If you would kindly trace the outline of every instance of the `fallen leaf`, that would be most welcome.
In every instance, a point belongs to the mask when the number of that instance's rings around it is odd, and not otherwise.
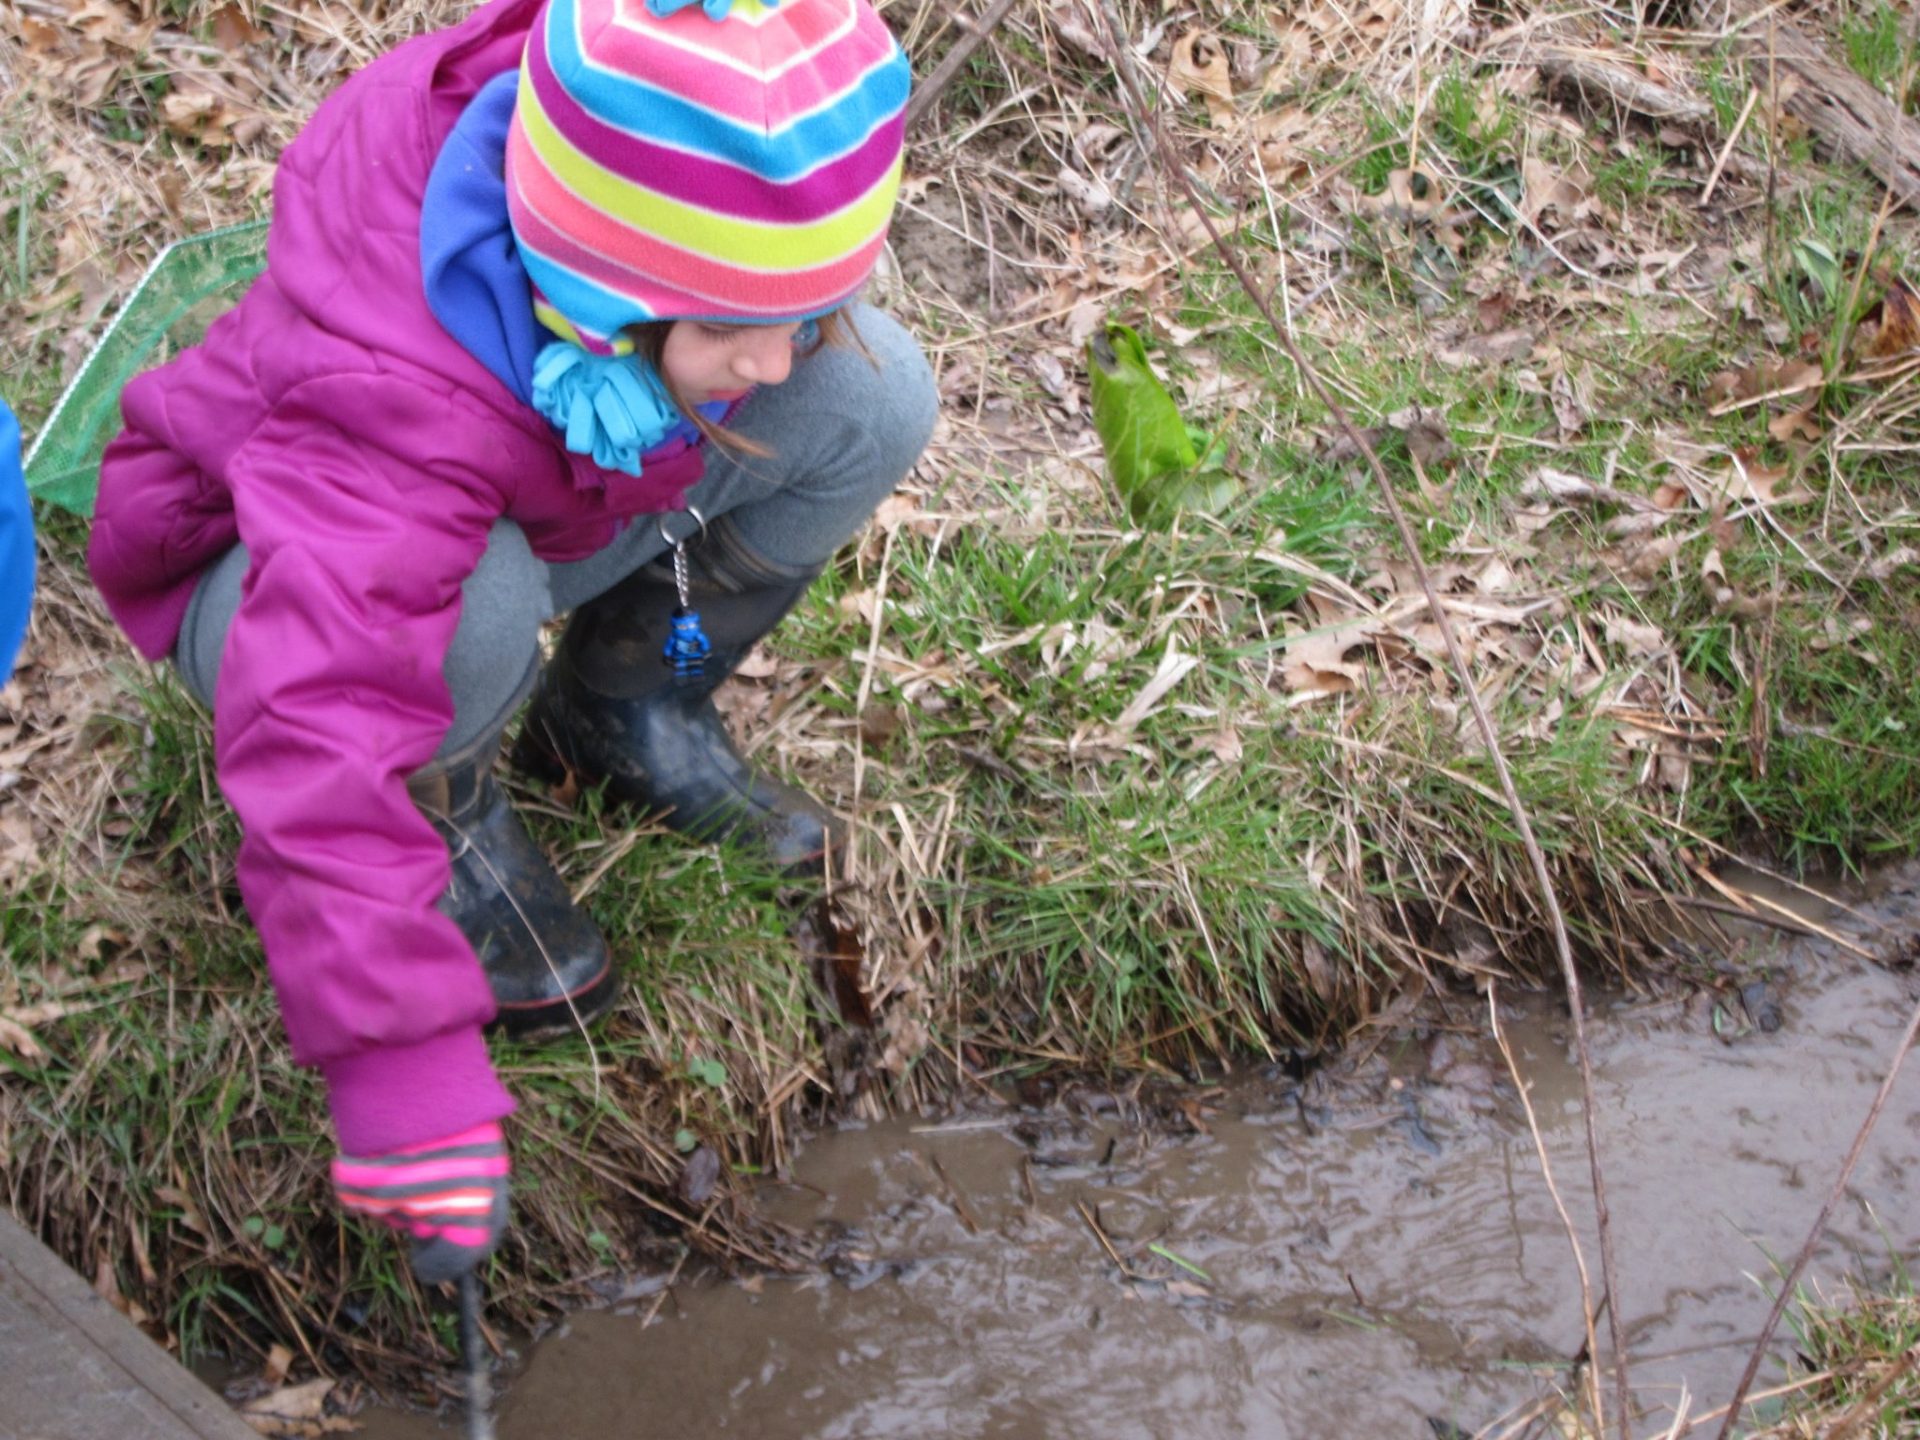
[[[1426,219],[1434,216],[1442,210],[1443,193],[1436,179],[1424,171],[1396,168],[1388,173],[1385,206],[1388,213],[1401,218]]]
[[[1666,653],[1669,648],[1667,637],[1658,626],[1633,620],[1624,616],[1612,615],[1605,619],[1605,632],[1607,640],[1621,647],[1631,656],[1638,658],[1652,658]]]
[[[1168,76],[1169,81],[1178,91],[1198,91],[1206,105],[1211,123],[1217,128],[1231,124],[1235,117],[1229,58],[1215,37],[1204,31],[1189,31],[1174,42]]]
[[[1572,436],[1584,429],[1589,417],[1585,399],[1573,378],[1563,370],[1554,375],[1550,387],[1550,401],[1562,436]]]
[[[0,1046],[29,1061],[39,1060],[44,1057],[45,1051],[28,1029],[0,1013]]]
[[[1310,632],[1289,642],[1283,649],[1281,672],[1283,682],[1288,689],[1306,693],[1337,694],[1356,691],[1365,673],[1364,665],[1348,663],[1345,658],[1348,651],[1369,642],[1376,628],[1372,621],[1362,621],[1324,630]]]
[[[1768,423],[1768,433],[1783,444],[1796,439],[1812,442],[1820,439],[1824,432],[1815,416],[1816,402],[1775,417]]]
[[[738,665],[732,673],[735,677],[753,679],[766,679],[778,672],[778,661],[764,646],[756,645]]]
[[[689,1156],[676,1181],[676,1193],[683,1202],[692,1207],[703,1207],[712,1196],[717,1186],[722,1168],[720,1156],[707,1145],[700,1145]]]
[[[280,1440],[308,1440],[323,1435],[349,1432],[358,1427],[350,1419],[328,1413],[328,1400],[337,1383],[330,1379],[320,1378],[280,1389],[247,1402],[240,1407],[241,1417],[259,1433]]]
[[[1820,385],[1825,377],[1820,363],[1802,360],[1781,359],[1756,362],[1741,369],[1718,372],[1707,384],[1706,397],[1716,413],[1761,399],[1797,394]]]
[[[1903,278],[1896,278],[1880,301],[1862,320],[1856,334],[1855,352],[1867,359],[1883,359],[1908,353],[1920,348],[1920,298]]]
[[[1453,344],[1442,343],[1435,348],[1434,357],[1438,362],[1451,368],[1459,368],[1472,364],[1502,364],[1527,358],[1534,348],[1535,338],[1531,330],[1519,327],[1466,337]]]
[[[1223,723],[1219,729],[1206,738],[1204,744],[1224,765],[1237,765],[1243,757],[1244,750],[1239,731],[1229,723]]]
[[[1768,466],[1741,455],[1735,455],[1719,491],[1724,498],[1734,503],[1753,502],[1762,505],[1783,505],[1804,503],[1815,498],[1809,490],[1797,489],[1781,492],[1777,487],[1791,474],[1787,466]]]
[[[1534,155],[1522,161],[1523,194],[1521,212],[1524,218],[1537,224],[1548,211],[1556,211],[1563,222],[1573,219],[1588,197],[1587,177],[1577,169],[1571,173],[1559,171]]]
[[[229,3],[221,7],[212,17],[212,33],[216,44],[229,53],[234,53],[253,43],[270,38],[270,32],[255,25],[238,5]]]

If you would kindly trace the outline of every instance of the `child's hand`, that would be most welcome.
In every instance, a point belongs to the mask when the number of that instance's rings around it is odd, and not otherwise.
[[[496,1247],[506,1228],[510,1162],[500,1124],[490,1121],[453,1136],[384,1155],[336,1158],[331,1169],[336,1195],[344,1209],[377,1220],[412,1237],[411,1262],[416,1276],[426,1284],[453,1280],[475,1267]]]

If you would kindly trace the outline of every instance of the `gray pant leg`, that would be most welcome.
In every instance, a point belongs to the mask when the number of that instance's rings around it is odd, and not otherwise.
[[[544,564],[533,556],[518,525],[504,520],[496,522],[481,560],[462,586],[462,614],[442,668],[455,708],[453,723],[436,754],[450,755],[503,726],[528,689],[538,668],[540,626],[552,609]],[[245,547],[237,545],[205,571],[190,601],[173,658],[188,689],[210,708],[221,660],[249,561]]]
[[[915,464],[931,435],[937,412],[937,390],[925,357],[908,332],[884,312],[856,303],[845,311],[873,359],[849,348],[824,347],[798,360],[786,383],[757,390],[729,427],[770,449],[770,456],[733,455],[709,445],[704,478],[688,492],[688,504],[707,520],[729,513],[741,538],[771,562],[798,568],[822,563],[852,536]],[[639,517],[608,546],[584,561],[550,566],[554,613],[564,613],[603,592],[662,553],[671,537],[684,540],[697,528],[691,516],[677,512],[661,517]]]

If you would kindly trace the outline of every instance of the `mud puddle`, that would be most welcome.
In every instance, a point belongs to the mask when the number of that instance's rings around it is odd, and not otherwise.
[[[582,1313],[526,1351],[497,1408],[500,1440],[580,1440],[713,1434],[805,1440],[953,1437],[1225,1440],[1550,1433],[1524,1416],[1568,1387],[1583,1340],[1576,1270],[1506,1065],[1487,1037],[1484,1001],[1453,997],[1459,1029],[1389,1034],[1300,1082],[1274,1066],[1189,1095],[1190,1134],[1141,1125],[1124,1099],[1080,1090],[1039,1111],[1012,1105],[929,1121],[906,1119],[815,1137],[763,1203],[779,1219],[834,1235],[835,1276],[688,1281],[607,1311]],[[1758,1279],[1792,1260],[1886,1068],[1920,983],[1813,940],[1771,954],[1767,983],[1656,1003],[1596,1002],[1590,1032],[1600,1100],[1599,1127],[1643,1434],[1661,1433],[1684,1395],[1696,1416],[1727,1398],[1770,1302]],[[1812,1275],[1836,1297],[1842,1272],[1876,1276],[1920,1245],[1920,1073],[1904,1071]],[[1566,1019],[1551,999],[1509,995],[1501,1019],[1543,1128],[1546,1150],[1599,1284],[1575,1069]],[[1822,917],[1872,949],[1920,931],[1920,866],[1886,874],[1857,911]],[[388,1413],[362,1417],[373,1440],[449,1435],[456,1422]]]

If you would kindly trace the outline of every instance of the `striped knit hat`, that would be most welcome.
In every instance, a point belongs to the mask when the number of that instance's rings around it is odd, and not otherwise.
[[[543,324],[595,354],[608,354],[623,326],[656,319],[781,322],[817,317],[853,298],[877,260],[897,194],[909,71],[898,45],[866,0],[707,0],[703,11],[686,0],[551,0],[528,38],[505,159],[510,221]]]

